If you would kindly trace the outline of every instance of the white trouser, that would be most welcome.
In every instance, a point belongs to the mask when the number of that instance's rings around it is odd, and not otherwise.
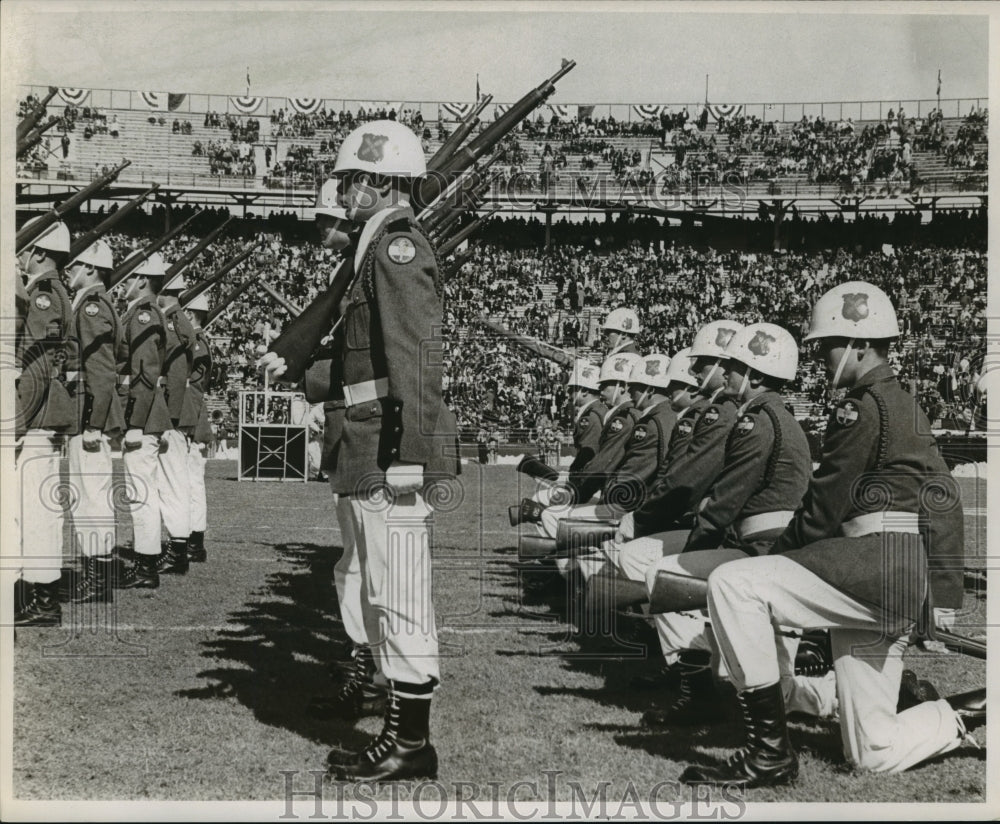
[[[71,437],[68,442],[69,481],[76,502],[72,514],[74,542],[75,550],[86,557],[103,556],[110,554],[114,547],[116,530],[113,494],[113,472],[111,452],[107,437],[102,434],[95,451],[85,451],[83,437],[79,435]]]
[[[307,454],[308,464],[307,477],[314,478],[321,472],[322,452],[322,442],[310,439],[307,444]]]
[[[189,442],[187,436],[175,429],[171,429],[163,434],[159,457],[160,470],[158,491],[163,523],[170,538],[187,539],[191,530],[189,476]]]
[[[134,552],[145,555],[160,555],[160,541],[161,528],[159,488],[160,484],[159,437],[154,435],[143,435],[140,447],[130,450],[123,445],[123,461],[128,488],[124,497],[133,522],[134,542]]]
[[[365,613],[371,613],[371,607],[367,600],[367,593],[362,584],[362,577],[360,561],[354,536],[353,520],[349,496],[334,494],[335,508],[340,531],[343,551],[334,568],[334,580],[342,622],[348,635],[355,644],[363,645],[370,643],[365,624]],[[333,482],[332,475],[330,481],[332,486]]]
[[[438,646],[431,590],[432,580],[430,545],[433,514],[419,493],[400,494],[390,506],[380,492],[367,496],[349,496],[352,524],[367,604],[361,600],[365,628],[380,672],[386,679],[422,685],[433,679],[439,681]]]
[[[880,612],[858,602],[791,559],[777,555],[737,560],[717,568],[709,578],[709,609],[718,644],[738,691],[776,684],[783,668],[773,632],[778,624],[806,629],[830,628],[843,744],[846,757],[864,771],[899,772],[960,745],[962,725],[945,699],[923,703],[897,714],[898,694],[910,625],[891,626]]]
[[[557,535],[559,521],[567,518],[588,520],[617,521],[620,515],[604,504],[591,504],[571,507],[555,507],[551,506],[543,510],[541,517],[541,530],[544,535],[554,539]]]
[[[205,486],[205,474],[206,460],[205,453],[206,445],[192,441],[189,443],[188,460],[189,506],[190,532],[204,532],[207,528],[207,502]]]
[[[67,491],[61,484],[59,438],[52,430],[32,429],[25,433],[17,463],[19,503],[16,512],[21,533],[22,577],[27,581],[35,583],[51,583],[61,578],[63,530],[65,520],[65,509],[69,502]]]
[[[634,581],[646,583],[648,570],[666,556],[678,554],[684,549],[690,530],[674,530],[631,540],[609,551],[609,558],[624,576]]]

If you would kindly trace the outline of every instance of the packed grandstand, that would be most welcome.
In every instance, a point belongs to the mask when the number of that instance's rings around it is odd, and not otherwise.
[[[533,440],[550,421],[564,429],[568,423],[562,366],[485,335],[476,323],[481,317],[585,357],[602,350],[600,323],[612,307],[637,307],[642,325],[639,349],[671,353],[688,344],[695,329],[721,311],[743,322],[767,320],[801,333],[815,297],[837,282],[864,278],[884,288],[899,306],[904,332],[896,364],[939,428],[966,429],[976,415],[978,370],[985,352],[986,256],[985,179],[987,110],[977,101],[735,106],[545,106],[505,140],[494,164],[500,173],[486,200],[506,212],[481,226],[457,265],[446,265],[446,393],[468,441],[488,430],[499,442]],[[304,206],[332,164],[342,136],[364,119],[388,117],[409,124],[431,156],[467,110],[440,104],[304,104],[299,100],[171,95],[156,103],[141,93],[62,89],[47,109],[59,120],[17,164],[23,193],[90,180],[125,157],[131,161],[118,185],[161,182],[166,203],[132,213],[108,239],[118,260],[193,214],[198,205],[215,204],[161,251],[173,261],[232,212],[228,232],[191,265],[189,281],[209,275],[253,237],[262,241],[255,254],[209,294],[217,299],[238,282],[247,287],[211,327],[214,360],[213,401],[221,431],[235,419],[238,392],[261,384],[254,364],[290,317],[261,287],[259,274],[297,306],[305,306],[329,282],[336,260],[316,243]],[[803,424],[824,419],[830,401],[819,373],[803,368],[794,387],[793,404]],[[68,219],[75,234],[91,227],[119,206],[109,200]],[[701,199],[726,186],[740,196],[737,209]],[[682,199],[670,213],[643,207],[662,194]],[[21,101],[19,114],[27,114],[45,91],[32,88]],[[26,208],[18,214],[19,225],[34,213]],[[296,195],[277,201],[275,189]]]

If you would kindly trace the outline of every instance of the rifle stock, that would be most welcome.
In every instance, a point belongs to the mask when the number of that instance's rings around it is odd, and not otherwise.
[[[507,329],[484,318],[480,318],[476,321],[481,325],[499,334],[521,348],[567,367],[572,367],[577,359],[572,354],[531,336],[519,334]]]
[[[222,281],[227,274],[247,259],[256,249],[259,245],[259,240],[253,240],[245,246],[243,250],[224,264],[210,276],[204,280],[182,292],[178,299],[183,308],[195,298]]]
[[[208,327],[217,319],[228,306],[245,292],[254,281],[251,277],[244,283],[238,285],[225,296],[216,306],[209,310],[206,316],[205,322],[202,326],[203,330],[207,331]]]
[[[286,310],[294,318],[302,313],[302,309],[274,289],[264,280],[263,276],[258,276],[260,285],[268,295]]]
[[[108,290],[112,289],[120,283],[134,271],[141,264],[173,238],[179,234],[194,220],[206,211],[200,210],[176,227],[168,231],[163,235],[146,246],[137,254],[133,253],[110,275]]]
[[[116,225],[139,206],[153,193],[159,188],[159,183],[154,183],[151,187],[124,206],[120,208],[95,227],[82,235],[71,243],[69,254],[69,261],[73,261],[84,251],[88,248],[98,239],[111,230]]]
[[[959,635],[949,630],[935,629],[934,638],[944,644],[947,648],[960,653],[985,660],[987,656],[987,642]]]
[[[224,220],[224,222],[210,232],[183,255],[167,269],[166,276],[168,279],[175,276],[193,262],[195,258],[211,244],[226,228],[233,218],[229,217]]]

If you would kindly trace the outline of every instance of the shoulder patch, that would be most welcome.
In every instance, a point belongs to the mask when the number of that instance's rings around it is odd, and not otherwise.
[[[401,264],[406,264],[412,261],[416,255],[416,249],[413,241],[406,237],[397,237],[390,242],[387,251],[388,256],[394,263]]]
[[[719,420],[720,416],[720,412],[716,406],[710,406],[703,414],[702,419],[705,424],[712,424]]]
[[[616,418],[610,422],[610,432],[615,433],[619,432],[625,427],[623,422],[620,418]]]
[[[647,430],[645,426],[638,426],[634,429],[633,436],[633,440],[642,440],[646,438],[647,434]]]
[[[35,299],[35,306],[41,310],[47,310],[52,304],[51,298],[46,294],[40,294]]]
[[[579,422],[579,426],[581,429],[589,427],[590,423],[589,416],[582,418]]]
[[[168,330],[173,331],[175,331],[175,325],[173,320],[169,320],[166,325]]]
[[[143,310],[137,313],[136,318],[140,324],[145,324],[149,323],[151,319],[151,315],[149,311]]]
[[[856,401],[848,399],[842,402],[837,408],[835,414],[835,419],[838,424],[845,427],[853,426],[859,420],[859,407]]]
[[[89,302],[84,306],[84,311],[87,316],[92,317],[96,316],[99,312],[99,306],[97,303]]]
[[[680,433],[684,435],[690,435],[693,430],[693,424],[691,420],[685,418],[677,423],[677,428]]]
[[[745,413],[739,420],[735,428],[738,435],[746,435],[754,429],[755,425],[755,419],[750,415]]]

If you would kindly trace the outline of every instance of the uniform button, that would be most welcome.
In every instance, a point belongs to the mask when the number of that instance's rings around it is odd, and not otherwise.
[[[398,449],[394,448],[391,450],[391,454],[395,455],[398,454]]]
[[[396,404],[395,407],[395,409],[397,412],[401,410],[401,406],[400,404]]]
[[[370,408],[370,412],[374,413],[375,412],[377,411],[377,407],[376,405],[372,405]]]
[[[394,432],[396,433],[400,433],[401,432],[401,428],[397,426],[397,427],[394,428]]]

